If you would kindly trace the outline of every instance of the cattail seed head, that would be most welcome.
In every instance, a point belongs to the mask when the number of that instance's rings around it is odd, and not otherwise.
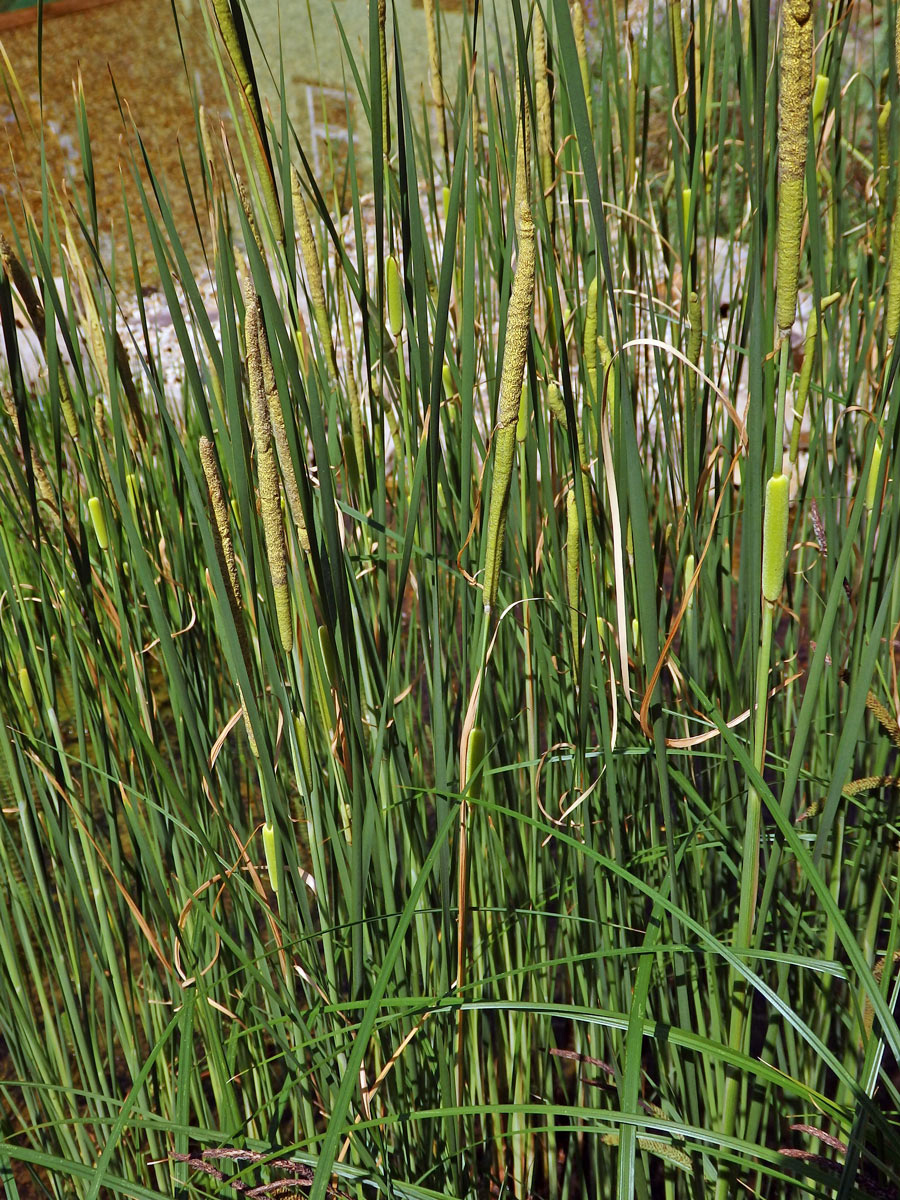
[[[100,551],[106,551],[109,546],[109,536],[101,499],[95,496],[88,498],[88,508]]]
[[[495,456],[487,530],[484,588],[484,605],[486,612],[492,609],[496,600],[508,505],[510,482],[515,450],[515,435],[520,403],[534,297],[535,257],[535,230],[529,205],[523,201],[520,206],[519,239],[519,254],[508,309],[505,347],[502,367],[498,421],[495,437]]]
[[[593,398],[596,394],[597,362],[597,330],[598,308],[598,283],[596,274],[591,281],[588,288],[584,332],[584,345],[583,349],[590,386],[590,394]]]
[[[399,337],[403,327],[403,311],[401,283],[398,264],[396,259],[393,255],[389,255],[386,261],[386,286],[388,321],[389,330],[395,339]]]
[[[269,408],[266,395],[260,346],[265,335],[259,298],[255,293],[246,295],[246,348],[259,483],[260,505],[268,563],[275,601],[280,637],[284,651],[290,653],[293,647],[293,623],[287,573],[284,533],[281,516],[281,496]]]
[[[778,263],[776,294],[776,317],[779,330],[784,334],[793,324],[796,307],[803,212],[804,186],[812,82],[814,25],[811,0],[783,0],[778,149],[779,166],[777,235]]]
[[[552,217],[553,201],[552,190],[553,186],[552,125],[551,102],[549,89],[546,32],[539,6],[535,5],[533,20],[533,35],[535,82],[535,94],[539,175],[548,219]]]
[[[762,594],[765,601],[773,605],[778,599],[782,590],[786,559],[789,512],[789,479],[784,473],[770,476],[766,488],[764,515],[762,567]]]
[[[327,368],[332,378],[336,376],[335,355],[331,329],[328,318],[321,263],[298,171],[292,167],[291,176],[292,208],[303,260],[308,291],[314,319],[326,356]]]
[[[275,828],[273,824],[266,822],[263,827],[263,841],[267,870],[272,891],[277,894],[279,887],[279,850]]]
[[[702,312],[699,294],[695,291],[690,291],[688,299],[688,314],[690,325],[690,330],[687,347],[687,358],[695,367],[699,362],[702,340]]]

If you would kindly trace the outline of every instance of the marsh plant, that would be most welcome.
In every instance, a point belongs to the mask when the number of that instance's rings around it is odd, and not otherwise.
[[[168,190],[124,108],[123,144],[141,203],[129,213],[128,253],[103,257],[87,109],[75,89],[83,179],[63,192],[45,171],[40,209],[13,202],[0,291],[6,362],[0,432],[0,1168],[9,1196],[340,1195],[690,1198],[900,1195],[898,767],[900,543],[896,334],[900,325],[900,119],[893,7],[801,0],[656,4],[638,20],[610,1],[508,0],[511,40],[495,35],[493,9],[426,2],[428,85],[412,95],[392,3],[370,0],[367,44],[345,43],[350,135],[322,177],[284,110],[263,101],[259,79],[284,80],[293,40],[311,33],[293,14],[267,60],[239,0],[213,0],[207,30],[233,105],[224,125],[197,106],[195,148],[182,148],[197,225],[175,227]],[[174,384],[145,315],[145,287],[162,289],[184,371]],[[41,347],[41,381],[27,388],[20,354],[26,336]],[[138,237],[153,247],[155,271],[139,273]],[[23,122],[28,111],[8,62],[8,91]],[[214,274],[215,320],[198,281]]]

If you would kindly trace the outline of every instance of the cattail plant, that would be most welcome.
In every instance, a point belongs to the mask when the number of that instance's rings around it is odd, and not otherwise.
[[[566,506],[567,525],[566,542],[566,586],[573,659],[573,669],[577,677],[580,657],[579,602],[580,528],[574,487],[567,491]]]

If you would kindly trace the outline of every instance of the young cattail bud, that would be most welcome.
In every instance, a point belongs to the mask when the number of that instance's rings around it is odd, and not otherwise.
[[[398,263],[394,255],[389,255],[386,262],[386,286],[388,321],[389,330],[395,339],[399,337],[403,327],[403,315],[402,292]]]
[[[888,98],[880,110],[877,122],[877,161],[876,192],[880,208],[886,204],[888,182],[890,170],[889,153],[891,102]]]
[[[873,452],[872,460],[868,476],[865,503],[866,510],[871,513],[875,506],[876,491],[882,456],[882,443],[881,438],[877,436]]]
[[[693,578],[696,567],[696,561],[693,553],[689,553],[685,560],[684,575],[687,587]],[[694,607],[695,594],[692,590],[687,600],[686,611],[691,612]]]
[[[263,840],[266,864],[272,891],[277,894],[279,887],[279,850],[275,828],[273,824],[266,822],[263,827]]]
[[[598,283],[596,274],[591,281],[588,288],[584,332],[584,345],[583,350],[589,383],[589,394],[592,398],[596,396],[597,380],[597,329],[598,307]]]
[[[448,363],[445,362],[442,368],[442,380],[444,395],[447,400],[455,394],[452,371]]]
[[[799,262],[803,215],[804,184],[809,122],[813,59],[813,29],[812,0],[783,0],[778,147],[779,162],[777,236],[778,259],[776,297],[776,317],[779,330],[783,335],[793,325],[798,290]]]
[[[689,186],[682,190],[682,228],[686,246],[689,251],[691,244],[690,229],[690,216],[692,196],[692,190]]]
[[[762,596],[768,604],[776,604],[782,590],[786,559],[789,512],[789,481],[786,475],[780,473],[769,478],[766,489],[764,516],[762,567]]]
[[[548,386],[547,393],[547,404],[552,414],[559,422],[563,429],[567,429],[567,418],[565,406],[558,386],[555,382],[551,381]]]
[[[695,291],[690,291],[688,299],[688,314],[690,325],[690,331],[687,346],[687,358],[695,367],[699,362],[702,339],[702,312],[699,294]]]
[[[93,496],[88,499],[88,508],[100,551],[106,551],[109,546],[109,540],[107,526],[103,509],[102,503],[99,497]]]
[[[607,405],[609,412],[611,425],[615,420],[616,393],[615,388],[615,373],[612,367],[612,353],[608,344],[602,335],[598,335],[597,342],[601,365],[606,382],[607,396]]]
[[[821,120],[824,113],[829,81],[828,76],[821,74],[817,74],[814,81],[811,105],[811,114],[815,133],[814,142],[818,140],[818,132]]]

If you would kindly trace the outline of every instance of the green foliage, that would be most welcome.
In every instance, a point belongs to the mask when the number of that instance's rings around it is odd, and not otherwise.
[[[197,230],[179,230],[138,131],[128,129],[142,211],[131,213],[131,274],[100,254],[90,159],[75,207],[45,180],[41,222],[22,209],[17,245],[1,245],[0,312],[11,371],[0,426],[0,1168],[12,1194],[31,1183],[53,1197],[226,1195],[284,1174],[313,1195],[629,1197],[896,1195],[900,1184],[898,816],[894,730],[898,706],[894,634],[900,622],[900,487],[894,345],[885,328],[900,141],[895,71],[875,104],[870,83],[894,57],[881,31],[866,51],[850,41],[840,1],[813,11],[817,105],[790,202],[808,207],[789,256],[799,281],[797,357],[777,332],[778,48],[767,2],[721,9],[709,0],[628,27],[615,4],[516,3],[506,71],[485,16],[440,14],[430,63],[440,134],[407,90],[390,5],[371,3],[368,55],[346,48],[359,108],[343,187],[315,178],[286,114],[267,123],[238,0],[215,0],[222,73],[240,80],[223,164],[198,111]],[[140,291],[136,231],[151,242],[185,369],[173,386],[146,324],[126,332],[118,309]],[[47,373],[35,397],[18,369],[15,311],[42,344]],[[769,563],[762,564],[766,480],[779,487]],[[198,282],[201,258],[215,268],[217,328]],[[791,443],[795,378],[801,370],[803,425]]]

